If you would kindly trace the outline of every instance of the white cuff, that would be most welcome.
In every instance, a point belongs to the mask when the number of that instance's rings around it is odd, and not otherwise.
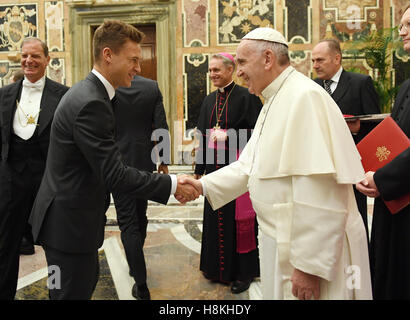
[[[174,174],[170,174],[171,182],[172,183],[171,186],[171,190],[170,194],[173,195],[174,195],[177,189],[177,176]]]
[[[203,182],[201,178],[199,181],[201,182],[202,186],[203,196],[206,196],[206,189],[204,181]]]

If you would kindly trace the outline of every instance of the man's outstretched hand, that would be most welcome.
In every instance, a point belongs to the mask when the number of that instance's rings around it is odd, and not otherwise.
[[[187,175],[181,175],[177,176],[177,189],[174,195],[177,200],[181,203],[184,204],[189,201],[196,200],[199,196],[199,195],[203,194],[202,185],[202,184],[199,180],[195,180],[194,178]]]

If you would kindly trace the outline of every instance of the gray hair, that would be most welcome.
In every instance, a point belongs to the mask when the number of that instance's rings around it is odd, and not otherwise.
[[[278,64],[281,66],[288,64],[290,62],[289,55],[288,47],[285,45],[280,43],[268,41],[260,40],[253,40],[255,44],[257,49],[262,53],[266,50],[271,50],[276,56],[278,60]]]
[[[213,58],[222,60],[223,64],[227,67],[232,66],[234,71],[235,69],[235,63],[228,58],[223,55],[219,54],[213,54],[211,57],[212,60]]]
[[[45,42],[40,39],[36,37],[28,37],[24,39],[23,40],[21,44],[20,49],[27,43],[31,42],[36,41],[40,43],[43,49],[43,52],[46,58],[47,57],[49,56],[49,51],[48,47]]]

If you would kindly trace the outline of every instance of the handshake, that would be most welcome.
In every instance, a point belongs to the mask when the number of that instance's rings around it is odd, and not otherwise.
[[[177,187],[176,191],[174,195],[177,200],[182,204],[184,204],[187,202],[192,201],[196,199],[203,194],[202,183],[198,180],[199,176],[195,174],[195,178],[191,176],[185,174],[177,176]]]

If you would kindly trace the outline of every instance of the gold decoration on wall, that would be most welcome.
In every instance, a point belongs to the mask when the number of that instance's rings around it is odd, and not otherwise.
[[[10,47],[9,50],[11,51],[15,51],[19,50],[21,43],[25,37],[35,36],[36,26],[31,23],[27,21],[27,17],[31,17],[37,14],[35,9],[27,9],[27,7],[14,5],[13,7],[6,7],[6,9],[0,12],[0,18],[4,19],[4,23],[0,28],[0,48]]]

